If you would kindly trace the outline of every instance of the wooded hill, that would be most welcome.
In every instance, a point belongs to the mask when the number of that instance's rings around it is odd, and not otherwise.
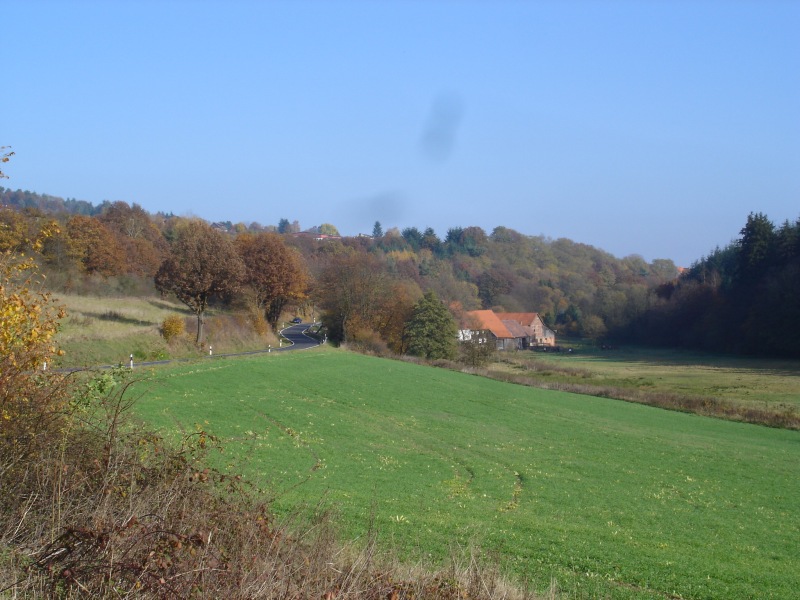
[[[777,228],[763,213],[751,213],[737,240],[722,249],[718,247],[707,256],[700,259],[676,281],[664,283],[655,289],[649,308],[616,333],[630,339],[650,344],[686,347],[743,354],[763,354],[792,357],[800,357],[800,218],[793,223],[786,221]]]
[[[219,239],[253,256],[229,276],[230,282],[201,301],[256,306],[274,326],[284,308],[311,311],[313,306],[322,309],[332,340],[364,343],[404,353],[407,349],[405,328],[415,303],[432,290],[459,320],[463,311],[486,308],[510,312],[537,311],[558,334],[684,346],[749,353],[800,355],[800,336],[783,334],[797,329],[800,320],[790,318],[800,311],[798,223],[775,227],[762,215],[751,215],[738,241],[703,258],[680,276],[672,260],[660,259],[648,263],[637,254],[620,259],[594,247],[569,240],[524,235],[501,225],[489,233],[478,227],[452,227],[442,238],[431,229],[387,229],[376,223],[373,236],[333,239],[273,233],[280,227],[226,223],[208,224],[201,230],[218,239],[211,247],[224,245]],[[44,226],[54,229],[39,254],[53,289],[80,289],[88,278],[110,278],[121,291],[152,287],[152,280],[173,253],[190,220],[165,213],[150,214],[135,204],[105,202],[96,208],[87,203],[0,188],[0,250],[22,251]],[[283,257],[272,266],[271,278],[255,279],[267,267],[253,263],[259,252]],[[254,251],[263,235],[270,240]],[[162,277],[161,289],[171,290]],[[272,288],[284,291],[269,295]]]

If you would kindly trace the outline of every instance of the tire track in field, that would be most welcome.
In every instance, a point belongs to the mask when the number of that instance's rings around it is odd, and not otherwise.
[[[504,470],[514,481],[510,497],[505,501],[498,496],[497,500],[500,504],[498,512],[506,512],[518,509],[525,487],[525,476],[518,470],[514,468],[508,463],[498,460],[496,456],[482,452],[477,449],[460,447],[456,445],[452,446],[454,453],[446,453],[434,446],[433,435],[416,431],[417,436],[427,438],[429,443],[423,443],[419,440],[405,440],[409,447],[421,453],[436,456],[444,463],[454,463],[461,468],[452,470],[456,481],[452,495],[459,496],[471,493],[471,487],[476,477],[476,469],[462,456],[471,453]],[[386,417],[381,415],[376,411],[369,411],[376,416],[380,416],[401,430],[406,428],[405,424],[396,417]],[[467,472],[467,477],[462,480],[460,471]]]
[[[271,500],[274,500],[280,496],[289,492],[308,482],[314,477],[316,472],[324,466],[324,462],[310,443],[303,439],[299,433],[278,419],[264,412],[251,407],[254,413],[270,423],[294,441],[297,446],[303,448],[308,451],[313,460],[314,464],[310,467],[309,472],[306,477],[278,493],[274,494]]]

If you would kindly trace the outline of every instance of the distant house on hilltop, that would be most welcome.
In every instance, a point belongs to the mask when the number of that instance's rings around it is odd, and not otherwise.
[[[463,341],[470,340],[476,335],[479,339],[494,342],[498,350],[517,349],[526,349],[534,347],[552,347],[556,345],[555,332],[544,324],[538,313],[496,313],[490,309],[465,312],[465,320],[459,332],[459,340]]]
[[[340,240],[343,238],[338,235],[324,234],[314,231],[293,232],[292,236],[296,238],[311,238],[318,241],[329,240]]]

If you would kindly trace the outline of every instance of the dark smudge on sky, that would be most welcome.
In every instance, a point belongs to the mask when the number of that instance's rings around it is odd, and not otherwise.
[[[420,146],[424,156],[435,162],[444,162],[452,155],[456,142],[457,132],[461,122],[463,111],[463,107],[460,97],[455,94],[440,94],[434,101],[424,127],[420,142]]]

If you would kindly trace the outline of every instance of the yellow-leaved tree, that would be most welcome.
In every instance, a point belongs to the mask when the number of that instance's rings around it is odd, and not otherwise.
[[[0,482],[13,473],[12,465],[17,465],[34,451],[34,446],[47,442],[45,433],[48,425],[58,418],[66,398],[63,374],[45,370],[59,353],[55,340],[59,321],[64,315],[63,308],[56,306],[49,293],[43,290],[41,278],[34,257],[10,250],[0,253]],[[55,232],[44,228],[38,239],[29,241],[29,246],[35,251],[40,250],[44,239]]]

